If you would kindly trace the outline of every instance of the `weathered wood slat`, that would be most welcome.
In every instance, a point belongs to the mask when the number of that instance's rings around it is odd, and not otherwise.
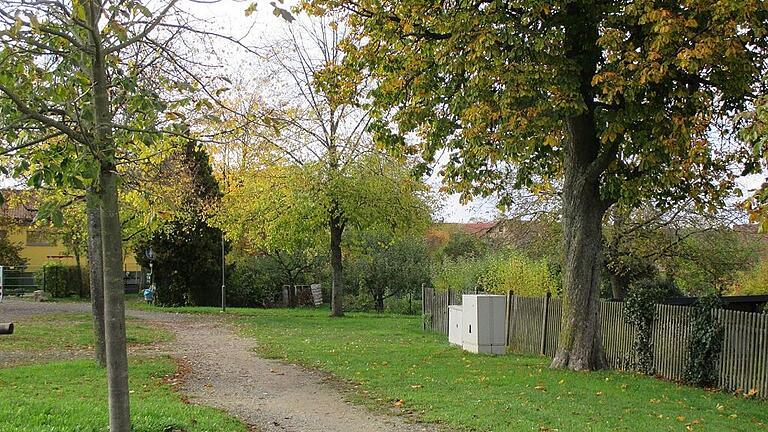
[[[768,313],[761,314],[719,309],[713,312],[716,319],[724,329],[722,352],[719,363],[718,378],[719,387],[729,391],[740,389],[745,392],[753,390],[761,397],[768,397]],[[531,298],[512,295],[508,297],[508,344],[511,351],[536,354],[543,352],[550,357],[556,353],[562,321],[562,299]],[[652,332],[652,341],[654,345],[654,366],[658,375],[671,380],[683,380],[688,359],[688,346],[691,335],[692,308],[685,306],[657,305],[657,316]],[[628,361],[635,362],[633,343],[636,330],[624,321],[624,310],[622,302],[602,302],[600,315],[604,349],[609,367],[617,369],[625,367]],[[440,292],[426,286],[422,292],[422,310],[425,317],[424,328],[448,335],[448,305],[462,303],[461,292],[452,290]]]

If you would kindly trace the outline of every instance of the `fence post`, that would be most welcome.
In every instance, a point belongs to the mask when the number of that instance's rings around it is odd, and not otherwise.
[[[424,283],[422,283],[421,286],[421,295],[422,315],[421,313],[422,319],[422,329],[426,331],[426,323],[425,319],[426,313],[426,293],[425,295],[426,288]]]
[[[510,325],[512,317],[512,302],[513,290],[508,290],[506,298],[506,307],[505,332],[505,343],[508,349],[510,344],[509,342],[510,336]]]
[[[551,293],[548,291],[544,299],[544,304],[542,318],[542,332],[540,348],[540,354],[545,356],[546,350],[547,328],[548,315]]]
[[[434,287],[432,289],[432,299],[430,311],[430,330],[434,331],[435,329],[435,320],[436,314],[435,312],[436,308],[436,304],[435,306],[437,296],[436,295],[436,291]]]

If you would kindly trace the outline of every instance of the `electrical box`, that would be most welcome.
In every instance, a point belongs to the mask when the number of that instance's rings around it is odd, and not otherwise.
[[[506,297],[502,295],[476,294],[478,295],[463,295],[462,322],[462,348],[467,351],[477,353],[506,354],[506,327],[505,323],[506,315]]]
[[[449,343],[461,346],[462,344],[462,323],[463,307],[460,305],[449,305],[449,328],[448,335]]]

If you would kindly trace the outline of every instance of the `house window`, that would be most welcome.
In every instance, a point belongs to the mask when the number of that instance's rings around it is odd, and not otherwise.
[[[28,230],[26,234],[26,246],[51,246],[55,244],[55,243],[47,232],[40,230]]]

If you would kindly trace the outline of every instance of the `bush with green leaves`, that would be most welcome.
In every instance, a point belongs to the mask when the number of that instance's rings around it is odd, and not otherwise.
[[[37,285],[43,288],[51,297],[60,298],[82,293],[83,282],[83,276],[80,268],[76,266],[69,266],[56,262],[50,262],[44,264],[40,270],[35,275]]]
[[[431,266],[431,280],[432,284],[436,289],[445,291],[449,289],[466,292],[471,291],[477,288],[479,278],[483,271],[483,262],[477,259],[444,259],[443,261],[435,263]]]
[[[750,269],[739,273],[735,284],[731,287],[730,294],[737,295],[763,295],[768,294],[768,260],[762,260],[757,265]]]
[[[691,331],[688,343],[688,357],[684,377],[689,384],[708,388],[717,386],[718,381],[718,366],[723,347],[724,329],[715,316],[715,310],[723,306],[720,299],[712,294],[698,299],[692,311],[691,318]]]
[[[653,374],[653,353],[654,349],[652,337],[653,326],[656,316],[656,305],[665,298],[675,293],[674,284],[667,280],[653,279],[643,279],[631,284],[624,303],[624,320],[635,328],[635,334],[633,346],[634,361],[629,364],[634,370],[647,374]]]
[[[421,286],[429,283],[430,269],[430,260],[427,242],[420,236],[407,236],[397,237],[385,231],[370,230],[357,233],[355,252],[347,255],[345,266],[345,281],[351,306],[358,310],[372,309],[382,313],[388,309],[388,305],[399,302],[401,298],[412,298],[420,292]],[[406,309],[396,308],[401,311]]]
[[[560,291],[561,280],[553,270],[556,269],[545,259],[534,260],[517,251],[507,251],[493,254],[477,259],[467,259],[445,260],[432,268],[432,282],[434,287],[441,290],[450,289],[460,291],[470,291],[476,288],[485,292],[502,294],[511,290],[515,295],[535,297],[544,296],[548,292],[557,295]]]
[[[264,307],[271,306],[280,301],[283,282],[281,272],[273,258],[266,256],[240,256],[227,269],[227,305],[238,307]]]

